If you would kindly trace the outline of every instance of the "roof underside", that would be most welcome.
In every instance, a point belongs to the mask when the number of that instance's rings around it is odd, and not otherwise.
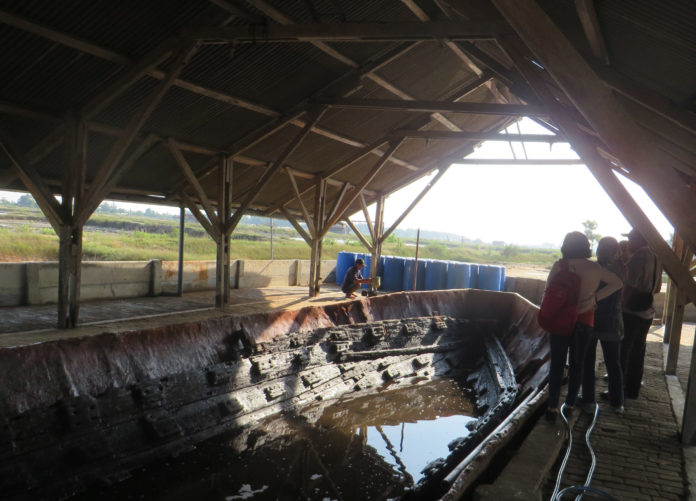
[[[197,199],[166,143],[173,138],[211,200],[216,200],[217,180],[214,171],[222,154],[233,157],[232,206],[237,206],[311,119],[307,104],[319,98],[336,98],[520,104],[527,101],[508,78],[514,71],[509,59],[492,39],[458,43],[459,50],[470,57],[469,65],[446,40],[347,42],[203,43],[141,127],[124,160],[149,133],[158,139],[140,156],[109,193],[108,198],[177,204],[182,189]],[[18,150],[32,157],[32,150],[71,114],[77,113],[163,41],[191,27],[331,23],[417,23],[422,16],[441,22],[453,13],[441,6],[449,2],[387,0],[234,2],[195,0],[185,2],[80,0],[65,2],[13,0],[4,2],[0,14],[0,122]],[[316,177],[329,178],[326,205],[330,208],[342,191],[342,184],[358,185],[389,147],[390,132],[396,129],[453,130],[494,133],[520,117],[504,115],[327,107],[307,138],[282,164],[293,172],[307,208],[312,209]],[[696,12],[690,0],[662,2],[627,1],[597,2],[595,7],[609,53],[612,71],[669,101],[686,114],[693,109],[696,86]],[[88,117],[86,184],[94,180],[109,151],[172,67],[172,55],[138,79],[102,109]],[[368,203],[469,154],[478,141],[429,140],[414,138],[404,140],[387,163],[370,181],[365,196]],[[626,99],[646,127],[675,131],[665,137],[665,148],[680,161],[682,171],[693,173],[696,144],[692,133]],[[247,210],[266,214],[283,206],[297,213],[300,208],[286,170],[280,168],[258,194]],[[591,59],[591,52],[572,0],[542,1],[543,6],[581,53]],[[67,155],[59,141],[34,163],[39,176],[59,193]],[[25,189],[8,160],[0,162],[0,189]],[[346,166],[365,147],[381,140],[373,149]],[[361,208],[357,199],[348,207],[348,215]]]

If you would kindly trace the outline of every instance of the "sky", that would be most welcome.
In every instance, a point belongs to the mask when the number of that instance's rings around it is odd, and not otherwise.
[[[537,166],[523,165],[468,165],[454,164],[401,224],[399,228],[417,228],[448,232],[488,242],[499,241],[521,245],[541,245],[546,243],[559,246],[567,232],[575,230],[583,231],[582,221],[591,220],[597,222],[596,234],[618,237],[632,228],[584,165]],[[674,229],[640,186],[619,175],[623,183],[664,237],[668,239]],[[397,218],[428,182],[429,176],[391,195],[385,202],[385,227]],[[568,144],[525,143],[527,157],[531,159],[577,159],[578,157]],[[510,144],[502,142],[485,142],[467,159],[514,159]],[[545,134],[547,130],[528,119],[520,121],[521,133]],[[517,158],[526,158],[519,142],[513,144]],[[510,134],[518,133],[514,125],[507,130]]]
[[[596,234],[619,238],[631,227],[584,165],[507,166],[454,164],[400,225],[400,229],[413,228],[447,232],[487,242],[498,241],[520,245],[551,245],[559,247],[566,232],[583,229],[582,222],[588,220],[597,222]],[[397,219],[428,182],[431,176],[413,183],[388,197],[385,204],[385,228]],[[674,229],[641,188],[625,178],[618,176],[664,238],[669,238]],[[526,143],[526,156],[531,159],[564,159],[579,158],[567,144]],[[511,145],[503,142],[485,142],[470,155],[468,159],[513,159]],[[545,134],[547,130],[528,119],[523,119],[519,124],[521,133]],[[147,206],[157,211],[165,211],[164,207],[117,203],[122,206],[142,210]],[[517,158],[525,158],[525,153],[519,143],[512,143]],[[22,194],[0,191],[0,198],[16,199]],[[359,213],[350,219],[358,222],[365,218]],[[519,132],[514,124],[507,131],[512,134]],[[167,211],[176,214],[179,208]],[[374,218],[374,205],[371,209]]]

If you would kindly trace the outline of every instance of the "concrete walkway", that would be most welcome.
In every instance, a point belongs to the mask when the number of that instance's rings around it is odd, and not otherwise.
[[[688,494],[684,456],[663,370],[663,353],[661,327],[654,327],[649,335],[644,374],[644,386],[638,399],[626,401],[626,411],[624,416],[616,415],[604,401],[600,400],[600,413],[591,440],[597,459],[597,466],[591,485],[622,500],[653,501],[685,500]],[[583,485],[592,460],[585,445],[585,431],[591,423],[591,415],[580,413],[573,432],[573,452],[563,479],[562,486]],[[550,499],[564,450],[553,470],[544,492],[544,499]],[[598,393],[606,389],[606,383],[599,378],[597,386]],[[605,373],[603,361],[597,371],[598,376]],[[603,360],[601,350],[598,350],[597,360]],[[585,499],[597,499],[587,495]],[[563,499],[574,499],[573,495]]]
[[[68,337],[77,337],[101,333],[107,323],[110,333],[147,326],[194,320],[203,317],[214,317],[218,315],[247,314],[280,309],[296,309],[304,306],[325,304],[343,300],[345,295],[334,285],[325,285],[319,296],[309,299],[307,286],[297,287],[289,286],[258,289],[241,289],[231,290],[230,303],[224,312],[215,308],[215,291],[186,293],[181,297],[165,296],[91,301],[82,303],[80,312],[81,326],[76,329],[60,330],[55,328],[57,321],[57,305],[50,305],[0,308],[0,347],[13,346],[48,341]]]

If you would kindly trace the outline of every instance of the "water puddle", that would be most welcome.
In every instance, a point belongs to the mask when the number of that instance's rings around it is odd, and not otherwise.
[[[319,500],[384,500],[397,497],[421,478],[421,470],[430,461],[448,455],[447,443],[468,434],[467,424],[476,422],[473,406],[464,389],[452,379],[440,379],[421,385],[397,389],[384,388],[376,394],[329,403],[320,403],[302,410],[301,415],[284,415],[264,420],[252,429],[225,433],[200,444],[192,451],[175,458],[169,458],[136,471],[130,479],[104,490],[92,490],[81,496],[85,499],[99,499],[236,500],[240,499]]]

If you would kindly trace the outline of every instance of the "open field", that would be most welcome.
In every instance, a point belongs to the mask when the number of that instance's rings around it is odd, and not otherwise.
[[[176,259],[178,244],[178,218],[165,216],[150,217],[143,215],[104,214],[96,213],[85,226],[83,246],[84,260],[121,260]],[[58,238],[38,209],[7,204],[0,206],[0,262],[58,260]],[[482,263],[516,264],[545,276],[545,272],[559,256],[559,251],[519,247],[514,245],[496,245],[428,240],[421,239],[419,257]],[[268,226],[241,224],[233,236],[232,257],[246,259],[270,259],[270,235]],[[216,249],[214,241],[205,233],[197,222],[187,220],[185,227],[185,260],[215,260]],[[273,250],[275,259],[310,259],[310,249],[293,229],[275,226],[274,231]],[[353,234],[329,233],[324,241],[323,252],[324,257],[334,256],[341,251],[365,252],[364,248]],[[383,255],[415,256],[415,240],[392,235],[383,246]]]

